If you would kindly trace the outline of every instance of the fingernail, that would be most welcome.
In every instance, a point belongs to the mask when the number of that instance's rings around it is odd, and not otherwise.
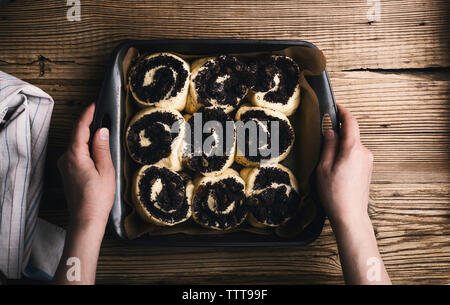
[[[326,139],[331,140],[335,137],[335,133],[334,130],[330,129],[328,130],[326,130],[324,136]]]
[[[100,131],[100,139],[103,140],[108,140],[109,138],[109,130],[106,128],[101,128]]]

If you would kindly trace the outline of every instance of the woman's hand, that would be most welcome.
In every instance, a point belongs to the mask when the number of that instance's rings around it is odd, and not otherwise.
[[[329,218],[333,225],[341,222],[356,222],[369,216],[367,210],[368,206],[369,190],[373,165],[373,155],[360,141],[360,136],[358,123],[348,110],[342,107],[338,106],[340,120],[342,124],[341,135],[341,139],[339,139],[337,133],[331,130],[326,131],[324,135],[324,145],[321,159],[317,169],[318,187],[319,195]]]
[[[115,170],[111,158],[109,142],[109,132],[107,128],[100,128],[95,134],[92,141],[92,158],[90,153],[88,144],[90,136],[90,131],[89,127],[93,119],[95,108],[95,104],[91,104],[86,109],[76,124],[73,133],[72,142],[67,150],[58,161],[58,167],[61,173],[69,209],[71,221],[75,223],[94,222],[105,226],[114,200],[115,192]]]
[[[337,241],[342,268],[346,283],[351,284],[391,284],[390,280],[377,247],[377,243],[370,218],[367,211],[368,207],[369,189],[373,165],[373,155],[360,141],[359,127],[355,118],[345,108],[338,106],[339,116],[342,126],[340,139],[334,131],[325,132],[325,140],[321,158],[317,170],[317,179],[319,196],[329,218]]]
[[[70,219],[65,242],[64,251],[53,281],[58,284],[91,284],[95,283],[97,261],[108,217],[113,204],[115,193],[115,170],[111,158],[109,142],[109,132],[105,127],[96,131],[92,141],[92,158],[89,150],[90,126],[93,119],[95,107],[93,103],[83,113],[75,126],[71,143],[68,149],[58,161],[58,166],[62,176],[70,215]]]

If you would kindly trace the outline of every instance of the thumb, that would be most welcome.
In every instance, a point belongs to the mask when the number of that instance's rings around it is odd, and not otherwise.
[[[111,157],[109,142],[109,130],[106,128],[101,128],[97,130],[92,141],[92,156],[96,167],[100,175],[104,175],[104,174],[109,172],[114,169]]]
[[[335,131],[331,130],[327,130],[324,134],[324,140],[323,149],[320,162],[322,167],[326,169],[331,169],[334,163],[335,158],[337,149],[338,147],[338,137]]]

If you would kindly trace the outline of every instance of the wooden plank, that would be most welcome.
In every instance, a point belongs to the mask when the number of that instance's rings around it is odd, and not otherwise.
[[[374,183],[399,182],[411,183],[418,182],[447,182],[450,178],[449,162],[450,150],[450,138],[449,77],[448,72],[424,72],[420,73],[402,72],[383,73],[362,71],[363,72],[338,72],[330,73],[336,100],[350,110],[358,120],[360,125],[362,142],[374,153],[375,161],[373,179]]]
[[[119,249],[117,242],[106,240],[102,249],[97,278],[98,283],[151,283],[162,284],[166,283],[189,284],[271,284],[342,283],[342,277],[337,257],[335,251],[325,250],[322,245],[294,249],[276,247],[264,251],[260,248],[205,248],[160,248],[154,249],[142,248],[127,249],[126,258],[119,262],[115,261],[113,266],[108,260],[108,255],[119,255],[114,249]]]
[[[52,0],[42,4],[31,0],[8,4],[0,13],[0,58],[3,62],[24,64],[34,62],[40,54],[55,62],[71,62],[77,64],[106,62],[107,57],[118,42],[124,39],[186,38],[291,39],[312,41],[326,53],[331,71],[361,68],[373,68],[394,69],[448,66],[449,42],[449,13],[447,1],[405,0],[382,2],[381,21],[369,23],[366,15],[370,7],[366,1],[350,0],[310,2],[286,1],[154,1],[145,3],[134,0],[123,1],[118,5],[106,0],[100,1],[82,1],[81,22],[70,22],[65,19],[67,8],[61,1]],[[16,52],[18,47],[25,52]],[[66,78],[72,78],[68,72]]]
[[[335,240],[328,223],[318,240],[306,247],[242,248],[181,248],[124,246],[110,236],[106,239],[102,247],[97,280],[101,283],[155,283],[204,284],[210,283],[237,284],[311,284],[319,283],[342,284],[343,280]],[[410,283],[423,284],[438,283],[442,284],[449,283],[448,276],[450,269],[450,243],[442,238],[442,234],[448,234],[450,230],[448,224],[444,230],[431,224],[416,228],[412,220],[408,225],[404,219],[402,224],[392,224],[377,230],[380,222],[377,216],[372,215],[381,253],[393,283],[400,284]],[[446,213],[450,212],[447,205]]]

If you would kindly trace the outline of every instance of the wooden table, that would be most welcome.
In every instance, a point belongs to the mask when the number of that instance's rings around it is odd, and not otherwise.
[[[314,1],[93,1],[81,0],[81,21],[68,21],[66,1],[30,1],[13,1],[0,9],[0,69],[38,86],[53,96],[55,104],[49,139],[45,190],[40,213],[43,218],[63,226],[68,222],[64,196],[55,162],[67,145],[73,122],[85,106],[97,98],[110,52],[123,39],[198,38],[274,39],[308,40],[322,49],[328,60],[328,68],[337,101],[350,109],[360,122],[362,141],[376,155],[370,197],[370,211],[381,253],[394,284],[450,284],[450,200],[449,196],[450,74],[450,13],[448,1],[412,0],[381,1],[379,22],[367,17],[370,7],[366,0]],[[126,246],[107,233],[102,247],[97,276],[98,283],[168,283],[191,284],[197,283],[256,284],[344,283],[334,236],[327,221],[322,234],[313,244],[303,247],[252,248],[183,248]]]

